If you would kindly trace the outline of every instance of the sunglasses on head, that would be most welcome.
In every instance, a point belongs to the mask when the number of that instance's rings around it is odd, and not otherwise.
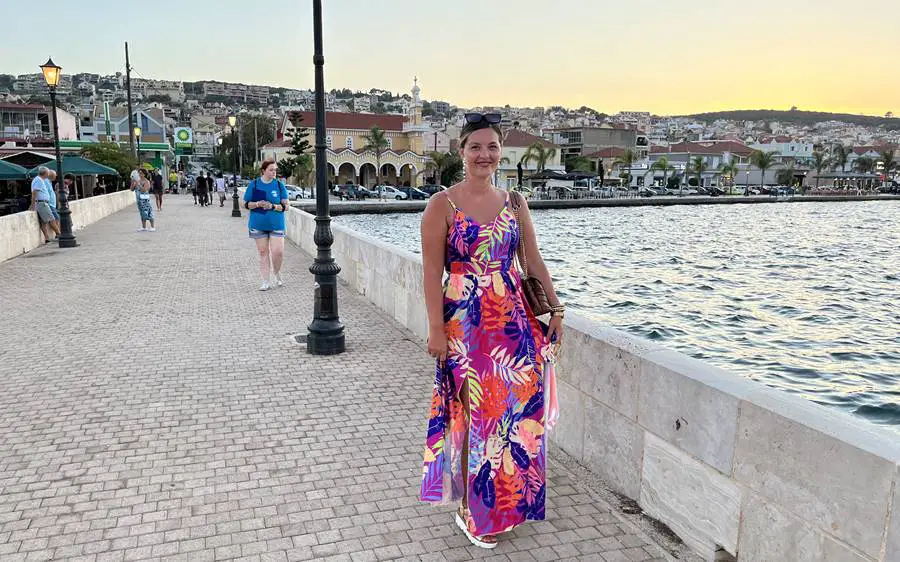
[[[466,113],[465,117],[467,124],[478,124],[483,122],[489,124],[500,124],[502,117],[500,113],[487,113],[485,114],[475,112],[471,113]]]

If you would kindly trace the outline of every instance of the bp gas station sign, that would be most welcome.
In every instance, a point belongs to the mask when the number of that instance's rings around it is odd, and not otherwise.
[[[174,135],[176,155],[183,154],[192,154],[193,136],[193,132],[191,128],[184,127],[174,128]]]

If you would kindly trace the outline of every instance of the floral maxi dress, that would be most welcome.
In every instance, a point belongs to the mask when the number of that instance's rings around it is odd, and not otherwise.
[[[513,264],[519,237],[517,224],[508,197],[502,209],[492,221],[483,225],[461,212],[451,200],[455,218],[448,233],[446,263],[448,277],[444,287],[443,311],[449,351],[445,368],[437,364],[425,447],[421,500],[438,504],[460,502],[464,485],[467,489],[467,502],[478,536],[503,533],[527,520],[544,519],[546,490],[546,434],[556,417],[550,342],[523,297],[520,275]],[[469,444],[467,482],[463,482],[460,457],[465,438]],[[467,384],[471,417],[468,426],[459,391]]]

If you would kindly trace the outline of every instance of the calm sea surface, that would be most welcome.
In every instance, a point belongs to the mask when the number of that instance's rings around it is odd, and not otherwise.
[[[550,210],[532,212],[542,249],[559,294],[569,307],[601,322],[656,341],[739,374],[900,431],[900,201],[879,202],[768,204]],[[419,254],[419,214],[340,216],[336,222]]]

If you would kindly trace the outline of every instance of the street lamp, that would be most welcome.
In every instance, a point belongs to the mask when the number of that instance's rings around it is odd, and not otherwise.
[[[142,133],[142,130],[140,126],[135,126],[133,129],[133,134],[137,142],[137,149],[138,169],[142,168],[142,161],[141,154],[140,141]]]
[[[56,170],[58,181],[61,187],[64,185],[63,164],[60,149],[57,111],[56,92],[61,76],[61,68],[53,63],[52,58],[48,58],[48,60],[44,65],[40,66],[49,90],[51,101],[54,144],[56,163]],[[61,231],[58,244],[60,248],[69,248],[79,246],[72,231],[71,209],[69,209],[67,191],[61,188],[59,191],[59,203],[58,208],[60,216],[60,223]]]
[[[309,270],[315,277],[314,314],[312,323],[308,326],[307,345],[308,352],[317,355],[331,355],[345,352],[345,339],[344,328],[339,319],[337,293],[337,276],[341,270],[340,266],[335,262],[331,252],[333,236],[330,226],[329,203],[327,180],[326,132],[325,116],[324,65],[322,30],[322,0],[313,0],[314,41],[315,93],[316,129],[315,138],[316,190],[316,225],[314,240],[317,247],[317,254]]]
[[[752,165],[748,164],[747,171],[746,185],[745,192],[744,196],[749,196],[750,194],[750,174]]]
[[[237,119],[233,114],[228,117],[228,123],[231,128],[233,144],[235,172],[233,174],[233,180],[234,184],[233,189],[233,202],[232,217],[238,218],[242,216],[239,205],[238,187],[237,182],[236,173],[238,165],[238,159],[236,133],[235,127]]]

